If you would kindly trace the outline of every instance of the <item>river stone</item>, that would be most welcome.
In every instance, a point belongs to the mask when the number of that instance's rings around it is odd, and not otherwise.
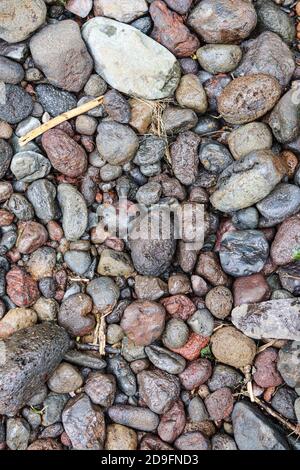
[[[300,82],[296,81],[297,87],[293,88],[283,95],[272,111],[269,117],[268,122],[276,139],[281,143],[287,143],[293,141],[299,136],[300,130],[299,120],[298,116],[299,112],[299,96],[298,98],[299,91],[298,89]]]
[[[131,340],[138,346],[143,346],[148,345],[160,337],[163,331],[165,323],[165,315],[166,315],[164,307],[160,304],[152,301],[133,301],[125,310],[120,325],[127,336]]]
[[[136,394],[137,390],[136,378],[127,361],[120,355],[115,355],[112,357],[108,358],[108,372],[112,373],[115,377],[117,381],[118,386],[121,392],[122,392],[128,396],[133,396]]]
[[[232,130],[228,138],[228,145],[231,152],[233,156],[236,160],[239,160],[247,155],[253,151],[258,150],[266,150],[271,149],[272,145],[272,134],[268,126],[261,122],[252,122],[254,123],[249,123]]]
[[[64,255],[64,260],[69,269],[73,272],[79,275],[83,275],[88,269],[92,261],[89,252],[76,250],[68,250]]]
[[[290,386],[299,390],[300,384],[300,341],[292,341],[294,342],[289,342],[279,350],[279,353],[277,367],[286,384]]]
[[[30,34],[40,27],[44,22],[46,18],[47,9],[43,0],[2,0],[0,8],[0,38],[10,43],[16,43],[24,40],[28,38]]]
[[[46,176],[50,173],[51,167],[49,160],[42,155],[36,152],[30,151],[23,151],[25,152],[20,152],[14,155],[13,159],[12,159],[10,168],[17,180],[24,182],[29,183],[38,179]]]
[[[256,405],[245,401],[241,401],[235,404],[232,415],[234,437],[239,450],[288,450],[289,446],[284,436],[272,422],[267,418],[265,416]]]
[[[261,271],[268,258],[269,252],[269,245],[263,233],[255,230],[246,230],[242,231],[229,231],[224,234],[221,241],[220,254],[220,261],[224,271],[232,276],[237,277],[247,276]]]
[[[159,417],[153,412],[147,408],[127,405],[116,405],[108,408],[108,414],[111,420],[116,423],[134,428],[135,429],[142,431],[150,432],[155,431],[159,423]]]
[[[272,109],[280,97],[281,92],[281,88],[278,81],[272,76],[262,73],[257,73],[234,79],[225,87],[220,95],[217,99],[218,107],[218,111],[226,121],[232,124],[244,124],[255,120],[265,115],[268,111]]]
[[[180,355],[159,346],[152,345],[145,347],[145,352],[148,358],[152,364],[159,369],[167,372],[171,374],[177,374],[181,373],[185,369],[186,363],[185,359]]]
[[[242,57],[242,51],[240,47],[236,45],[222,44],[208,44],[198,49],[196,54],[199,62],[202,68],[211,74],[226,73],[233,71],[238,65]]]
[[[68,91],[79,92],[84,86],[92,72],[93,62],[81,37],[80,29],[76,22],[71,20],[64,20],[53,24],[49,24],[34,35],[30,42],[30,50],[34,61],[37,67],[43,71],[49,82],[53,85]]]
[[[281,183],[275,187],[275,189],[265,198],[257,204],[257,208],[262,216],[260,223],[260,227],[269,227],[277,225],[289,217],[297,213],[300,209],[300,188],[296,185],[285,183]]]
[[[164,414],[179,397],[180,389],[180,383],[178,377],[157,369],[142,371],[137,376],[140,397],[153,412],[159,414]]]
[[[75,294],[71,295],[64,300],[61,305],[58,314],[58,321],[59,325],[66,329],[70,335],[74,336],[74,337],[87,335],[92,332],[95,325],[95,318],[91,313],[93,305],[91,299],[88,295],[80,293]]]
[[[196,179],[198,172],[198,155],[197,151],[200,141],[200,137],[196,134],[190,131],[179,134],[176,140],[171,147],[171,157],[172,169],[176,178],[184,185],[190,185],[194,183]]]
[[[271,0],[258,0],[256,4],[256,9],[258,17],[258,26],[265,30],[271,31],[278,34],[285,42],[289,43],[293,41],[295,37],[295,26],[293,18],[291,17]]]
[[[245,334],[250,337],[255,339],[270,338],[274,339],[293,340],[300,341],[300,300],[293,299],[285,299],[275,300],[254,304],[245,304],[237,307],[232,310],[232,323]]]
[[[257,18],[254,6],[250,2],[242,0],[231,0],[229,4],[227,0],[201,0],[191,12],[188,18],[188,25],[192,27],[202,38],[205,42],[221,44],[234,43],[239,42],[248,37],[256,25]]]
[[[97,147],[100,155],[104,160],[113,165],[119,165],[127,162],[133,158],[138,148],[139,144],[138,138],[134,131],[130,127],[114,121],[104,121],[99,124],[98,129],[98,134],[96,140]]]
[[[106,362],[102,359],[92,354],[87,353],[76,350],[69,350],[64,356],[64,360],[73,364],[77,365],[81,367],[86,367],[91,369],[100,370],[104,369],[106,366]]]
[[[10,165],[11,160],[13,155],[13,150],[9,143],[4,140],[5,139],[0,139],[0,178],[2,179],[5,175]]]
[[[65,430],[75,450],[99,450],[103,449],[105,434],[105,422],[103,413],[100,408],[92,404],[88,396],[84,394],[80,394],[69,401],[64,409],[62,416],[62,422]]]
[[[107,432],[105,446],[105,450],[116,451],[124,450],[129,451],[136,450],[138,445],[137,436],[136,432],[132,429],[118,424],[111,424],[107,426]]]
[[[57,187],[58,200],[63,214],[63,228],[65,236],[67,240],[74,241],[78,240],[84,233],[87,227],[88,219],[86,202],[80,192],[71,184],[63,183]]]
[[[120,291],[118,287],[114,281],[108,277],[102,276],[92,280],[88,285],[86,291],[92,298],[95,306],[97,310],[104,314],[111,312],[115,306],[120,295]]]
[[[136,19],[146,14],[148,10],[147,2],[144,0],[124,0],[120,2],[119,0],[94,0],[94,10],[95,16],[101,16],[111,18],[123,23],[130,23]]]
[[[285,220],[280,226],[277,232],[271,247],[271,257],[275,264],[281,266],[289,263],[293,261],[295,254],[299,251],[300,243],[300,218],[298,214]]]
[[[64,354],[69,349],[69,338],[65,330],[52,323],[47,322],[17,332],[12,336],[1,343],[1,350],[6,353],[1,355],[0,372],[0,413],[10,416],[14,415],[42,386],[49,376],[61,361]]]
[[[30,115],[33,109],[33,101],[30,95],[18,85],[6,84],[5,87],[5,96],[1,99],[0,114],[0,119],[10,124],[16,124],[22,121]]]
[[[84,38],[94,59],[96,72],[112,87],[123,93],[146,99],[161,99],[172,95],[177,87],[180,76],[180,67],[174,56],[165,48],[135,28],[107,18],[99,17],[90,20],[83,25],[82,32]]]
[[[213,354],[219,362],[232,366],[236,368],[240,368],[252,364],[256,353],[256,345],[254,341],[246,336],[234,327],[230,326],[226,326],[216,331],[211,338],[212,350]]]
[[[162,118],[166,133],[169,135],[177,134],[181,132],[187,131],[195,127],[197,123],[198,118],[196,113],[191,109],[183,108],[177,107],[179,106],[168,105],[166,109],[164,110]]]
[[[261,34],[249,44],[249,48],[244,55],[240,64],[235,71],[235,75],[269,74],[273,79],[276,78],[282,87],[287,86],[293,74],[295,68],[295,64],[292,52],[286,44],[281,39],[277,34],[268,31]]]
[[[8,207],[11,212],[20,220],[30,220],[34,218],[34,211],[33,207],[24,196],[18,193],[13,193],[8,202]]]
[[[216,190],[211,197],[211,203],[217,209],[223,212],[232,212],[249,207],[266,197],[280,181],[285,173],[285,169],[282,164],[279,158],[273,154],[270,150],[254,151],[247,155],[241,160],[234,163],[225,169],[219,178]]]
[[[229,166],[233,161],[232,157],[226,146],[214,140],[203,138],[201,141],[199,152],[199,159],[202,164],[206,170],[210,172],[219,174]]]
[[[0,56],[0,81],[2,81],[6,83],[14,84],[18,84],[19,83],[23,80],[24,76],[24,71],[22,65],[8,58]]]
[[[56,88],[51,85],[43,84],[39,84],[35,89],[37,96],[38,102],[42,105],[44,110],[54,117],[70,110],[76,108],[77,102],[76,98],[70,93]]]
[[[46,179],[40,179],[33,182],[28,188],[27,193],[27,197],[33,206],[36,215],[43,223],[47,223],[51,220],[58,218],[58,207],[55,199],[56,197],[56,188],[53,183]]]

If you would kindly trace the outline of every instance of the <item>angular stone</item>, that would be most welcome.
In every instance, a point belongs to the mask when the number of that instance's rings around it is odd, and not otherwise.
[[[153,412],[159,414],[164,414],[170,407],[174,401],[178,399],[180,391],[179,379],[172,375],[157,369],[150,371],[142,371],[137,375],[140,397]]]
[[[93,62],[81,37],[80,30],[76,22],[71,20],[64,20],[56,23],[48,25],[34,35],[30,42],[30,48],[33,59],[38,68],[42,70],[51,84],[68,91],[79,92],[84,86],[92,72]]]
[[[110,249],[106,249],[101,252],[99,263],[97,270],[98,273],[104,276],[122,276],[126,277],[126,278],[130,276],[134,273],[134,269],[131,262],[130,258],[127,253],[115,251]]]
[[[197,150],[200,142],[200,138],[197,135],[190,131],[186,131],[188,132],[180,133],[175,142],[171,147],[171,157],[172,167],[174,174],[179,180],[182,184],[189,185],[193,184],[195,182],[198,172],[198,157]]]
[[[5,354],[1,355],[0,374],[0,412],[9,416],[13,415],[39,390],[50,375],[60,362],[64,354],[69,347],[69,338],[65,330],[52,323],[44,323],[20,331],[1,343]]]
[[[173,55],[160,45],[133,27],[105,18],[97,17],[85,23],[82,32],[84,38],[94,59],[96,72],[112,87],[123,93],[146,99],[159,99],[167,97],[173,94],[178,84],[180,76],[180,67]]]
[[[3,39],[9,43],[16,43],[24,40],[28,38],[30,34],[40,27],[44,22],[46,18],[47,9],[43,0],[24,0],[20,2],[20,0],[4,0],[1,2],[0,13],[0,38]]]
[[[29,183],[38,179],[46,176],[50,173],[51,169],[51,165],[48,159],[42,155],[36,152],[30,151],[23,151],[15,154],[11,162],[11,166],[10,168],[17,180],[24,182]]]
[[[300,301],[294,298],[288,299],[273,300],[256,304],[252,304],[239,306],[233,309],[231,314],[232,322],[236,327],[249,337],[256,339],[268,338],[275,339],[293,340],[300,341]]]

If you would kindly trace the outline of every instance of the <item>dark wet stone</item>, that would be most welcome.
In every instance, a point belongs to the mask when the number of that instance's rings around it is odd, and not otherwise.
[[[297,398],[298,398],[298,394],[292,389],[285,386],[278,389],[273,397],[271,401],[271,406],[282,416],[286,418],[290,421],[296,422],[296,417],[294,409],[294,405]]]
[[[122,356],[117,355],[108,359],[108,371],[112,373],[116,378],[119,387],[122,392],[129,396],[134,396],[137,390],[135,376],[129,366],[129,365]]]
[[[226,147],[218,142],[212,140],[206,139],[202,139],[199,151],[199,157],[200,161],[206,170],[210,172],[218,174],[225,170],[229,165],[233,163],[233,159],[230,153]]]
[[[5,139],[0,139],[0,178],[2,179],[5,175],[7,171],[9,168],[11,160],[13,155],[13,151],[9,143],[4,140]]]
[[[291,184],[283,183],[276,186],[274,190],[265,198],[257,204],[257,208],[262,216],[259,223],[260,227],[271,227],[276,225],[298,212],[300,208],[300,189],[298,186]]]
[[[285,11],[281,10],[279,5],[277,5],[271,0],[259,0],[256,4],[256,9],[258,17],[258,26],[263,29],[271,31],[278,34],[285,41],[289,43],[293,41],[295,37],[295,25],[293,19]]]
[[[20,122],[26,118],[30,115],[33,109],[33,101],[30,95],[19,86],[15,85],[7,84],[5,86],[5,104],[1,104],[0,111],[0,119],[4,120],[10,124],[16,124]]]
[[[166,412],[174,402],[179,397],[180,389],[179,379],[173,375],[157,369],[150,371],[143,371],[138,374],[137,377],[139,388],[139,393],[141,398],[152,411],[158,414],[162,414]]]
[[[182,372],[186,366],[186,362],[183,357],[166,349],[159,346],[152,345],[145,348],[145,352],[150,360],[158,369],[163,370],[171,374],[178,374]]]

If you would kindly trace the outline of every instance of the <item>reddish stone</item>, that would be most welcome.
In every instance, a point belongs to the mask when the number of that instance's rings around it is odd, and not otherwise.
[[[271,256],[275,264],[279,265],[279,266],[287,264],[293,261],[296,252],[299,251],[300,243],[300,215],[297,215],[285,220],[280,226],[271,247]]]
[[[212,373],[212,367],[211,362],[207,359],[198,359],[191,362],[182,373],[178,374],[182,385],[186,390],[193,390],[203,384],[208,380]]]
[[[199,48],[200,43],[197,37],[193,34],[190,31],[183,23],[182,17],[176,13],[169,10],[163,1],[159,0],[155,0],[150,6],[149,12],[154,23],[154,28],[152,32],[152,37],[172,52],[177,57],[189,57]]]
[[[158,303],[151,301],[133,301],[125,310],[120,325],[129,339],[133,341],[136,345],[145,346],[150,344],[161,336],[164,328],[165,320],[165,309]]]
[[[52,220],[50,221],[49,221],[47,225],[47,229],[49,234],[50,239],[54,241],[60,241],[63,237],[63,231],[61,227],[56,221]]]
[[[211,446],[210,447],[210,443],[201,432],[195,432],[197,431],[193,432],[190,432],[182,434],[175,442],[174,444],[176,449],[181,450],[192,451],[205,450],[209,450]]]
[[[47,438],[45,439],[38,439],[31,443],[26,450],[33,451],[54,451],[63,450],[61,444],[51,438]]]
[[[72,445],[71,441],[68,436],[66,432],[63,432],[60,437],[61,441],[61,442],[64,446],[69,447]]]
[[[221,267],[219,262],[218,257],[215,253],[211,252],[206,252],[200,254],[196,267],[196,273],[201,276],[212,284],[213,286],[224,285],[228,286],[230,284],[228,276],[224,272]]]
[[[23,254],[29,254],[45,244],[48,238],[48,233],[44,226],[39,223],[32,221],[28,221],[19,223],[18,228],[18,237],[17,241],[16,246],[19,252]]]
[[[81,136],[81,137],[80,141],[85,150],[89,153],[93,152],[95,148],[95,143],[93,139],[93,137],[89,136]]]
[[[14,214],[13,214],[8,211],[4,209],[0,209],[0,227],[9,225],[12,223],[14,218]]]
[[[181,319],[185,321],[196,311],[196,308],[192,301],[186,296],[181,294],[178,294],[161,300],[161,303],[165,308],[169,315],[175,318]]]
[[[18,250],[15,247],[6,253],[6,255],[12,263],[15,263],[21,259],[21,255]]]
[[[205,400],[205,405],[210,416],[214,421],[217,421],[225,419],[229,417],[232,411],[233,407],[233,397],[230,389],[226,387],[217,390],[208,396]]]
[[[183,432],[186,422],[184,406],[181,400],[177,400],[166,413],[162,415],[159,426],[157,431],[160,438],[164,441],[170,443],[174,442],[177,437]]]
[[[265,278],[262,274],[258,273],[246,277],[242,277],[235,279],[233,286],[234,301],[234,305],[236,306],[249,303],[257,303],[269,299],[270,295],[270,289],[268,284]]]
[[[261,272],[264,276],[268,276],[273,273],[273,272],[277,270],[278,266],[274,263],[271,257],[269,257],[266,262]]]
[[[290,179],[293,178],[293,177],[298,166],[298,159],[296,155],[292,152],[288,150],[284,150],[280,155],[280,157],[285,163],[287,171],[287,175]]]
[[[67,281],[68,277],[66,271],[63,269],[60,270],[56,272],[54,277],[57,284],[61,289],[64,289],[66,286]]]
[[[255,371],[253,377],[257,385],[264,388],[280,386],[279,385],[283,382],[280,374],[277,369],[278,351],[274,348],[268,348],[257,355],[254,363]]]
[[[71,124],[67,121],[64,122],[59,124],[54,128],[57,129],[58,129],[64,132],[70,136],[72,138],[74,137],[75,133]]]
[[[221,246],[221,242],[222,238],[225,233],[230,232],[236,231],[236,228],[232,222],[228,219],[224,219],[221,223],[217,232],[216,239],[215,247],[215,251],[220,251]]]
[[[104,243],[107,247],[120,252],[124,251],[125,245],[123,240],[116,237],[109,237]]]
[[[15,266],[8,272],[6,276],[7,288],[7,293],[11,300],[19,307],[27,307],[33,305],[39,297],[39,293],[38,289],[37,284],[31,276],[23,269],[19,267]]]
[[[149,451],[169,451],[174,449],[168,444],[167,444],[160,439],[155,435],[151,434],[146,434],[141,441],[140,450]]]
[[[64,175],[71,177],[76,177],[85,173],[87,166],[87,158],[85,150],[64,132],[59,129],[52,129],[43,134],[42,140],[42,144],[53,167]]]
[[[211,338],[207,337],[201,336],[193,332],[194,333],[191,333],[187,342],[183,347],[175,349],[170,349],[174,352],[179,354],[185,358],[187,360],[191,361],[198,358],[200,354],[201,350],[207,346]]]

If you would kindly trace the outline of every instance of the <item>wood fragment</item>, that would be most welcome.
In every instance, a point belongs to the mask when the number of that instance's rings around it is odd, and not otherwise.
[[[25,146],[27,144],[45,132],[70,119],[85,113],[89,111],[102,104],[103,100],[103,96],[100,96],[78,107],[72,109],[52,119],[33,130],[29,132],[18,140],[21,147]]]
[[[277,340],[273,340],[263,345],[257,349],[257,351],[256,355],[263,351],[272,346],[276,343]]]

